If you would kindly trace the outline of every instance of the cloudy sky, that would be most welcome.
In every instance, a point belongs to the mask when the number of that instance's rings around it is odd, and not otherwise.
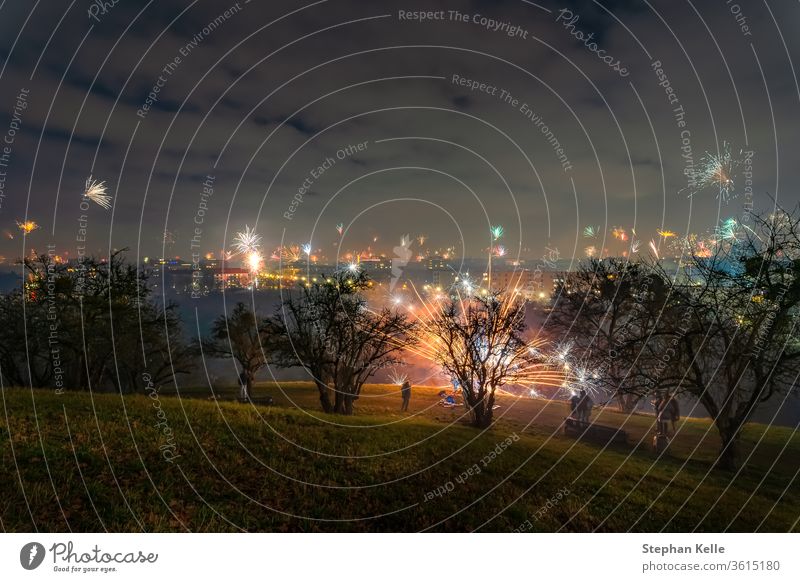
[[[421,2],[163,0],[110,2],[6,0],[0,3],[0,150],[0,253],[7,261],[54,243],[60,254],[107,253],[110,248],[130,247],[132,256],[189,256],[193,249],[206,253],[230,247],[235,232],[249,224],[263,236],[265,248],[306,241],[332,258],[341,250],[371,249],[390,254],[402,235],[426,235],[428,248],[455,246],[460,256],[479,256],[490,245],[489,225],[504,225],[507,253],[533,261],[555,247],[565,258],[584,255],[586,225],[599,227],[593,246],[623,249],[610,235],[614,227],[633,229],[646,245],[658,229],[702,233],[712,231],[722,218],[741,217],[750,202],[757,211],[769,211],[775,198],[788,207],[798,202],[798,83],[794,64],[800,56],[800,6],[796,3],[661,0],[530,2],[524,0]],[[728,202],[711,187],[689,196],[684,169],[726,145],[741,163]],[[80,204],[87,176],[105,181],[115,201],[111,210]],[[27,217],[41,226],[24,240],[15,223]],[[419,10],[434,12],[424,21],[408,15]],[[746,188],[745,169],[752,170],[752,196]],[[336,225],[346,228],[340,243]]]

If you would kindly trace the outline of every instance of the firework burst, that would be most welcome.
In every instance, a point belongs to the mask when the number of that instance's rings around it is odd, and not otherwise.
[[[392,384],[400,386],[401,385],[408,380],[408,376],[405,374],[394,369],[388,373],[389,380]]]
[[[597,254],[597,248],[593,245],[589,246],[587,246],[584,251],[586,256],[586,257],[591,258],[596,256]]]
[[[624,242],[630,239],[625,229],[621,227],[615,227],[612,231],[612,235],[614,238]]]
[[[503,245],[497,245],[494,249],[494,255],[499,258],[503,257],[507,254],[507,250],[506,249]]]
[[[340,237],[341,236],[343,235],[344,228],[344,224],[342,223],[338,223],[336,226],[336,230]]]
[[[670,230],[657,230],[657,234],[661,237],[665,239],[670,238],[677,236],[676,233]]]
[[[592,226],[586,226],[583,230],[583,236],[586,238],[593,238],[595,237],[597,233],[598,227]]]
[[[493,240],[496,241],[500,239],[503,236],[504,232],[504,228],[501,226],[493,226],[490,230]]]
[[[731,152],[730,144],[724,141],[721,150],[715,154],[708,152],[701,158],[700,163],[693,175],[693,189],[690,196],[707,188],[713,187],[718,189],[718,196],[727,202],[733,193],[735,187],[734,178],[738,168],[742,162],[740,157],[734,156]],[[738,155],[741,156],[741,150]]]
[[[86,181],[83,196],[94,202],[106,210],[111,209],[113,197],[107,194],[107,190],[104,182],[100,182],[93,180],[91,174]]]
[[[261,241],[261,236],[256,234],[255,230],[246,225],[244,230],[246,231],[238,232],[234,240],[234,247],[238,253],[243,255],[248,254],[257,253],[260,247]]]
[[[35,221],[29,220],[24,222],[16,221],[17,226],[25,235],[29,234],[40,227]]]

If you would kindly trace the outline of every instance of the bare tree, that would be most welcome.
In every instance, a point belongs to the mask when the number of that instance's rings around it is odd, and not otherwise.
[[[319,392],[321,406],[325,412],[352,414],[354,402],[359,398],[363,385],[379,369],[399,363],[401,353],[413,340],[411,333],[413,326],[405,315],[388,309],[377,311],[370,310],[361,292],[370,287],[369,278],[362,272],[355,273],[344,270],[315,283],[301,286],[297,292],[289,295],[272,320],[272,325],[280,330],[281,340],[276,351],[276,362],[283,367],[299,366],[305,368],[313,378]]]
[[[424,332],[433,337],[429,341],[436,360],[448,374],[459,382],[474,426],[484,428],[492,424],[496,389],[506,384],[528,384],[533,379],[557,378],[558,372],[550,371],[541,354],[526,341],[522,335],[526,328],[524,302],[504,291],[496,291],[489,295],[449,300],[426,321]]]
[[[201,340],[202,353],[214,357],[235,359],[240,371],[238,380],[241,387],[241,398],[248,401],[251,397],[253,384],[257,372],[267,364],[266,354],[270,352],[272,344],[271,327],[263,321],[248,307],[239,301],[231,312],[229,316],[221,315],[213,322],[210,334]]]
[[[640,397],[634,391],[623,389],[622,385],[630,375],[632,325],[636,319],[641,300],[653,286],[653,279],[649,275],[646,267],[639,263],[611,258],[607,259],[592,259],[580,265],[576,271],[561,274],[555,289],[551,311],[548,318],[548,327],[557,332],[574,346],[576,354],[584,368],[592,370],[596,379],[594,383],[611,397],[616,397],[622,410],[631,413]]]
[[[800,370],[800,341],[797,328],[800,302],[800,220],[796,214],[781,211],[766,217],[753,216],[753,225],[742,229],[741,237],[720,241],[712,257],[691,256],[673,273],[659,263],[653,265],[654,276],[669,284],[668,293],[651,297],[647,309],[643,311],[636,344],[635,380],[627,384],[630,390],[642,395],[661,389],[690,395],[699,400],[714,421],[722,442],[717,465],[725,469],[736,466],[741,431],[759,406],[776,395],[795,388],[795,380]]]

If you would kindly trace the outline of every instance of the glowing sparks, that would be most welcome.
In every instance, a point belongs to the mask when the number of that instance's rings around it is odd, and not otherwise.
[[[656,259],[660,259],[658,249],[654,240],[650,240],[649,247]]]
[[[727,240],[734,240],[737,238],[737,234],[739,223],[735,218],[730,218],[722,222],[722,223],[718,230],[719,235],[722,239]]]
[[[594,238],[597,234],[598,227],[592,226],[586,226],[583,230],[583,236],[586,238]]]
[[[247,263],[249,268],[251,272],[256,273],[260,270],[261,265],[263,258],[261,254],[257,251],[253,251],[248,254],[247,259]]]
[[[689,196],[710,187],[718,188],[719,195],[724,201],[728,201],[734,190],[734,177],[738,168],[742,162],[740,158],[735,156],[731,153],[730,144],[724,141],[721,150],[715,154],[707,152],[701,159],[698,167],[693,174],[693,190]]]
[[[421,234],[417,236],[417,241],[419,245],[419,246],[423,246],[427,239],[427,236],[423,234]]]
[[[591,258],[596,256],[597,254],[597,249],[596,247],[592,245],[593,246],[587,246],[584,251],[586,256],[586,257]]]
[[[307,243],[302,246],[303,255],[304,254],[309,257],[311,256],[312,250],[312,245],[309,243]]]
[[[340,237],[341,236],[343,235],[344,228],[344,224],[342,223],[338,223],[336,226],[336,230]]]
[[[107,194],[107,190],[104,182],[98,182],[92,179],[90,174],[85,183],[85,189],[83,195],[103,208],[107,210],[111,208],[113,197]]]
[[[40,227],[35,221],[28,220],[23,222],[17,221],[16,223],[18,227],[25,235],[29,234]]]
[[[497,245],[494,249],[494,253],[496,257],[504,257],[507,253],[507,252],[506,248],[502,245]]]
[[[261,240],[261,236],[257,235],[254,229],[251,229],[247,226],[245,226],[245,231],[237,233],[236,237],[234,239],[234,247],[238,253],[243,255],[248,254],[257,253],[260,247]]]
[[[670,230],[657,230],[657,234],[661,237],[665,239],[670,238],[677,236],[676,233]]]
[[[504,228],[501,226],[493,226],[490,231],[493,239],[495,241],[499,240],[503,235],[504,233]]]
[[[636,240],[631,243],[631,248],[630,246],[631,253],[636,253],[638,252],[640,248],[641,242],[640,240]]]
[[[628,235],[625,229],[620,227],[615,227],[612,231],[612,235],[614,238],[624,242],[628,240]]]
[[[403,384],[408,380],[408,376],[396,370],[392,370],[388,375],[391,383],[399,386]]]
[[[360,271],[360,267],[359,263],[355,262],[352,262],[347,265],[347,270],[352,273],[355,274],[359,272]]]

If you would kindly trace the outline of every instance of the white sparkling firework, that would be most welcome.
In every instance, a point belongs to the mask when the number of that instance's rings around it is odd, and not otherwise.
[[[597,255],[597,249],[595,246],[591,245],[586,247],[584,252],[585,252],[586,257],[591,258]]]
[[[498,240],[503,236],[504,232],[504,228],[501,226],[495,226],[491,228],[491,234],[493,238],[493,240],[497,241]]]
[[[496,257],[501,258],[499,257],[504,257],[507,253],[507,252],[506,248],[502,245],[497,245],[494,249],[494,253]]]
[[[111,209],[113,197],[108,195],[106,189],[105,182],[98,182],[92,179],[90,174],[85,183],[85,189],[83,195],[105,209]]]
[[[631,247],[631,253],[636,253],[638,252],[640,248],[641,242],[640,240],[636,240],[632,242]]]
[[[239,254],[246,254],[257,253],[260,247],[261,240],[261,236],[256,234],[255,230],[246,225],[244,230],[246,231],[238,232],[234,240],[234,247]]]
[[[302,246],[302,250],[304,254],[310,257],[310,256],[312,252],[312,245],[309,243],[307,243]]]
[[[391,383],[398,386],[402,384],[407,381],[408,377],[407,375],[397,371],[398,370],[392,370],[388,375]]]
[[[693,175],[693,188],[689,196],[711,187],[718,188],[718,196],[727,202],[733,193],[735,188],[734,177],[743,160],[731,153],[730,144],[724,141],[721,150],[715,154],[708,152],[701,158],[700,162]],[[738,155],[741,156],[741,150]]]

